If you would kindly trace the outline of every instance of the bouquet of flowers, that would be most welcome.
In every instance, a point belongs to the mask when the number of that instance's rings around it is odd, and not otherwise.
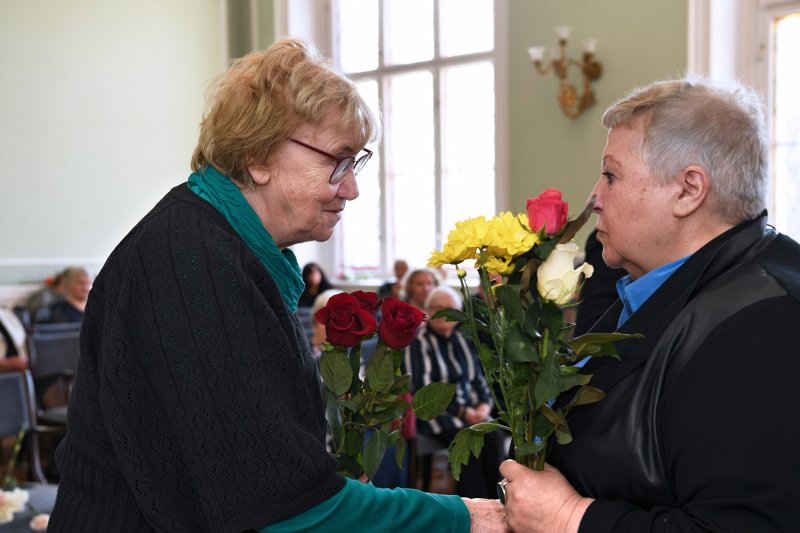
[[[460,322],[463,333],[474,342],[491,390],[499,389],[503,400],[494,402],[501,407],[499,419],[480,423],[459,431],[450,446],[451,469],[455,478],[459,478],[461,466],[467,463],[471,451],[477,457],[482,449],[485,434],[500,429],[511,432],[516,460],[534,469],[543,469],[550,438],[553,434],[558,443],[567,444],[572,438],[565,417],[572,408],[600,400],[605,393],[588,385],[592,376],[580,373],[580,362],[588,356],[617,355],[613,342],[632,336],[618,333],[592,333],[568,340],[567,334],[572,325],[564,322],[562,307],[571,303],[585,278],[593,274],[593,267],[585,262],[575,269],[573,262],[580,249],[572,238],[589,217],[593,207],[593,200],[576,220],[568,221],[568,206],[557,189],[547,189],[538,197],[527,201],[527,214],[503,213],[489,220],[479,217],[457,223],[442,250],[433,252],[427,265],[434,267],[449,264],[456,266],[465,303],[465,311],[450,309],[437,312],[434,316]],[[486,301],[471,298],[460,262],[475,259]],[[555,408],[553,402],[560,394],[577,387],[571,401]],[[494,277],[500,280],[494,285],[489,281]]]
[[[20,488],[13,474],[25,435],[28,427],[23,426],[18,433],[0,488],[0,525],[11,523],[14,518],[14,514],[22,511],[27,507],[34,511],[33,507],[29,502],[29,491]],[[49,519],[49,514],[38,513],[34,516],[28,526],[33,530],[42,531],[46,530]]]
[[[341,475],[356,478],[371,478],[375,474],[388,447],[396,444],[396,461],[401,467],[405,448],[400,426],[412,407],[416,417],[427,420],[439,415],[449,404],[455,392],[455,385],[444,383],[432,383],[415,392],[412,401],[408,403],[410,374],[400,374],[402,356],[400,351],[411,343],[425,315],[413,306],[393,297],[380,302],[375,293],[357,291],[333,295],[326,305],[316,313],[315,319],[325,327],[327,342],[323,344],[324,351],[320,360],[320,370],[326,394],[326,418],[331,429],[334,443],[334,455],[338,462]],[[363,380],[360,372],[362,342],[378,335],[378,343],[366,364]],[[376,318],[379,310],[381,314],[380,324]]]

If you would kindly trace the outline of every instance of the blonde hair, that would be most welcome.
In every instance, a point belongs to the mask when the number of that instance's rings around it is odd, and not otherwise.
[[[681,170],[691,165],[697,165],[709,172],[711,183],[709,200],[713,210],[724,221],[735,224],[755,217],[764,210],[767,182],[767,146],[763,101],[754,91],[736,82],[720,83],[697,77],[687,77],[686,79],[661,81],[634,91],[607,109],[603,117],[603,123],[608,129],[621,125],[629,127],[641,120],[643,131],[641,142],[635,148],[636,153],[648,166],[652,174],[663,183],[670,181]]]
[[[331,110],[339,112],[338,130],[342,132],[353,133],[358,147],[377,139],[380,133],[379,122],[358,92],[355,84],[333,69],[332,65],[309,43],[299,39],[285,39],[275,43],[263,52],[255,52],[233,61],[229,68],[215,79],[209,90],[206,109],[200,127],[199,140],[191,161],[191,167],[195,172],[208,163],[239,184],[251,187],[253,182],[247,168],[254,162],[267,164],[279,144],[287,140],[297,127],[304,123],[319,125]]]

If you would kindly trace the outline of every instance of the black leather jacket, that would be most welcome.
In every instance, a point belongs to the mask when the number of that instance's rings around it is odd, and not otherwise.
[[[778,441],[795,440],[799,431],[777,421],[767,430],[759,420],[760,412],[781,407],[768,401],[776,384],[779,395],[794,388],[790,378],[781,382],[781,365],[800,371],[800,359],[791,339],[792,327],[762,337],[761,333],[785,318],[800,319],[800,246],[767,226],[765,215],[734,227],[695,253],[619,330],[643,333],[645,338],[618,343],[622,362],[607,358],[590,361],[586,371],[594,374],[592,384],[608,394],[601,402],[576,410],[567,418],[575,441],[565,446],[555,446],[550,460],[582,495],[597,498],[582,520],[581,531],[750,531],[783,530],[790,524],[800,525],[800,511],[794,510],[794,498],[800,494],[800,464],[795,457],[785,463],[793,477],[784,488],[775,476],[764,474],[777,466],[771,458],[762,461],[763,451],[751,432],[765,431]],[[748,385],[746,378],[764,350],[772,356],[766,372],[773,375],[777,384],[766,379]],[[592,329],[596,331],[614,331],[621,307],[618,301]],[[741,382],[740,388],[719,378],[726,374]],[[755,469],[757,491],[747,490]],[[741,401],[752,394],[759,399],[754,403]],[[782,490],[791,487],[795,489],[791,497]],[[795,413],[800,410],[800,402],[793,400]]]

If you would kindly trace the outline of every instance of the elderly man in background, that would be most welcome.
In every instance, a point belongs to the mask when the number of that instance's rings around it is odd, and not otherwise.
[[[765,194],[767,187],[767,155],[762,104],[757,96],[740,85],[718,86],[702,79],[658,82],[635,92],[606,111],[603,123],[610,129],[602,163],[602,176],[594,189],[598,236],[606,263],[630,273],[616,284],[620,298],[596,324],[595,331],[641,332],[645,337],[618,344],[621,360],[602,358],[586,364],[594,385],[607,393],[602,401],[572,411],[567,419],[575,441],[555,448],[545,472],[533,472],[512,461],[504,462],[508,521],[514,531],[694,531],[759,532],[796,530],[800,521],[800,457],[795,450],[800,431],[800,398],[796,393],[800,362],[794,330],[800,317],[800,245],[767,225]]]

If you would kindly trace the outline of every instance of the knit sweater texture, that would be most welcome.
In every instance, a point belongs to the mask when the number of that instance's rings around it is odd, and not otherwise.
[[[259,260],[211,205],[182,185],[172,189],[117,247],[94,282],[81,331],[81,359],[70,401],[68,433],[56,452],[62,477],[49,529],[54,532],[175,531],[235,532],[257,528],[298,514],[334,496],[345,484],[326,449],[324,408],[318,372],[299,323],[288,311],[272,278]]]

